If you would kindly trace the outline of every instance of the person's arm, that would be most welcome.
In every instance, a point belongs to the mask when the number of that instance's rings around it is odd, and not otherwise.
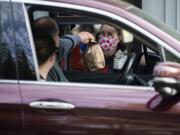
[[[79,35],[67,35],[63,37],[60,39],[60,50],[61,56],[63,56],[67,54],[70,50],[80,43],[81,40]]]
[[[59,54],[58,61],[59,61],[63,58],[67,57],[67,55],[72,48],[73,48],[81,42],[85,44],[86,44],[90,41],[88,40],[95,40],[94,36],[91,33],[87,32],[81,32],[77,35],[67,35],[63,36],[60,40]]]
[[[63,36],[60,40],[60,44],[63,48],[64,46],[65,52],[68,52],[77,45],[81,42],[85,44],[88,44],[89,40],[93,40],[94,41],[95,39],[93,35],[91,33],[87,32],[80,32],[79,34],[75,35],[67,35]]]
[[[59,54],[57,58],[57,61],[61,61],[63,58],[66,59],[67,55],[70,51],[70,50],[76,46],[76,45],[80,43],[80,41],[81,41],[79,36],[77,35],[67,35],[61,38],[60,39]]]
[[[67,68],[67,62],[68,54],[69,54],[71,49],[73,48],[81,42],[85,44],[88,44],[89,40],[93,40],[95,39],[93,35],[91,33],[87,32],[81,32],[77,35],[66,35],[60,39],[59,55],[57,58],[58,64],[61,61],[63,61],[64,64],[62,65],[64,65],[63,68],[65,71]]]
[[[70,39],[68,40],[72,42],[73,47],[80,43],[81,41],[81,37],[78,35],[66,35],[62,38],[65,39]]]

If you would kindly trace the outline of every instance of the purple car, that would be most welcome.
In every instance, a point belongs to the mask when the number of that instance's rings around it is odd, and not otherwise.
[[[143,11],[127,3],[117,0],[0,0],[0,100],[0,135],[64,135],[128,135],[176,135],[180,134],[180,106],[179,102],[180,98],[180,34],[153,18]],[[42,16],[48,16],[56,20],[62,35],[72,34],[74,29],[82,25],[94,27],[97,35],[102,24],[106,23],[116,27],[122,30],[123,42],[127,47],[126,60],[121,70],[106,75],[98,72],[92,72],[81,70],[77,66],[77,62],[79,50],[72,49],[68,55],[66,63],[60,62],[60,65],[69,82],[52,82],[40,80],[38,65],[34,43],[32,25],[34,20]],[[145,64],[141,63],[144,58]]]

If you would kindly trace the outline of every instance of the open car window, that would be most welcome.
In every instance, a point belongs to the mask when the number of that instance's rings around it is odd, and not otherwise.
[[[60,37],[69,34],[76,34],[82,31],[87,31],[91,33],[95,36],[98,42],[98,37],[100,29],[103,24],[108,24],[116,28],[121,31],[124,30],[131,35],[133,41],[125,43],[122,39],[122,43],[126,48],[126,61],[130,62],[123,65],[125,66],[124,70],[115,70],[106,74],[102,72],[96,71],[91,72],[84,68],[81,62],[83,56],[82,51],[79,44],[69,52],[67,56],[66,61],[59,61],[59,65],[62,69],[69,82],[88,83],[112,84],[119,85],[129,85],[148,86],[148,82],[153,78],[152,71],[155,65],[159,62],[164,60],[165,55],[161,48],[161,45],[157,43],[151,39],[143,35],[144,34],[137,31],[137,30],[128,26],[124,23],[115,21],[110,18],[92,13],[78,10],[70,10],[65,8],[45,6],[27,5],[28,12],[31,23],[31,25],[36,18],[43,16],[48,16],[54,19],[58,24],[60,31]],[[122,80],[122,74],[124,78]],[[125,36],[124,34],[120,36]],[[63,66],[66,65],[66,68]],[[114,62],[114,60],[111,61]]]

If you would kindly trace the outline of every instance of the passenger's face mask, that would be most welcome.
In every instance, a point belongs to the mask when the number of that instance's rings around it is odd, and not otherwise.
[[[111,37],[113,36],[106,36],[102,34],[100,34],[99,37],[99,42],[101,47],[103,51],[105,56],[112,56],[115,52],[117,47],[118,41],[118,39],[116,38]]]

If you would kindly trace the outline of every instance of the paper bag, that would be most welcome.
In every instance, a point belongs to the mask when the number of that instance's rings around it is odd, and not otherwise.
[[[93,45],[89,44],[84,53],[84,63],[87,69],[91,71],[93,71],[101,69],[105,67],[105,60],[103,52],[99,44],[95,44]]]

